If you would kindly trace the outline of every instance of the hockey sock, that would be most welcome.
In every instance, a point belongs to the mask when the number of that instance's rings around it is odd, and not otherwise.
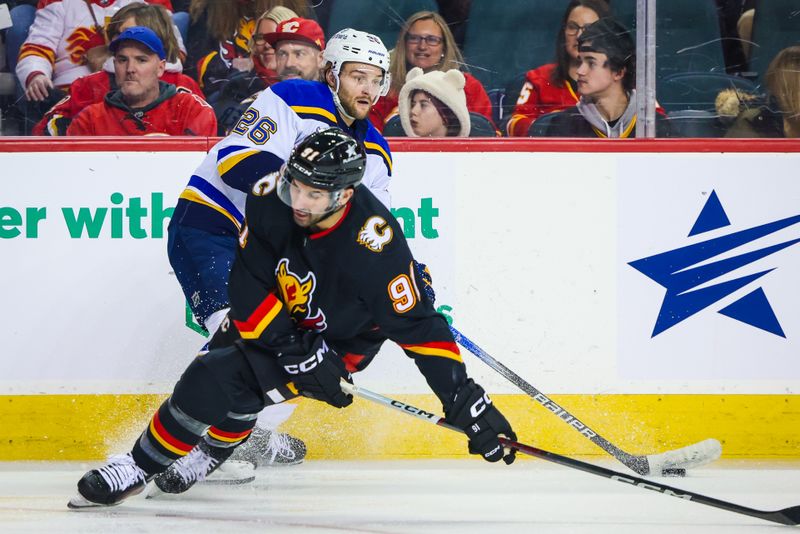
[[[228,418],[220,423],[216,424],[209,429],[205,438],[207,443],[213,447],[226,448],[233,448],[239,445],[249,437],[257,420],[257,414],[241,414],[229,413]]]
[[[195,359],[187,368],[176,385],[173,395],[162,404],[132,449],[133,458],[140,467],[149,474],[156,474],[163,471],[176,460],[188,454],[199,441],[211,425],[226,420],[231,402],[229,396],[223,389],[212,371],[202,363],[200,359]]]
[[[147,428],[136,442],[131,452],[136,464],[150,475],[158,474],[163,471],[176,460],[188,454],[200,440],[208,425],[187,415],[174,404],[172,397],[165,401],[154,415]]]

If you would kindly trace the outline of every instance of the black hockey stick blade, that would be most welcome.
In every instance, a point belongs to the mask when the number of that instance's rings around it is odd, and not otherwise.
[[[765,511],[748,507],[674,487],[652,480],[648,480],[625,474],[520,443],[501,438],[501,442],[504,446],[517,449],[519,452],[564,466],[580,470],[585,472],[667,495],[721,509],[785,525],[795,526],[800,524],[800,506],[795,506],[775,511]]]
[[[775,511],[763,511],[666,485],[656,481],[643,479],[541,449],[501,437],[501,444],[505,447],[515,449],[521,453],[570,468],[607,478],[643,489],[657,492],[685,500],[785,525],[797,525],[800,518],[800,505]],[[389,398],[342,380],[341,385],[343,391],[439,426],[463,434],[463,430],[449,424],[440,416],[394,399]]]

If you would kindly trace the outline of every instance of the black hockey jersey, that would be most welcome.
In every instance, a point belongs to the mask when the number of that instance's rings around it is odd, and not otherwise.
[[[466,379],[465,367],[444,317],[435,312],[433,305],[417,285],[413,259],[400,224],[366,187],[358,186],[341,219],[332,228],[315,233],[294,224],[291,209],[278,198],[273,176],[256,185],[247,199],[245,225],[240,236],[240,246],[229,281],[230,315],[246,346],[253,343],[273,355],[282,352],[294,354],[299,332],[316,331],[342,357],[351,373],[365,368],[387,338],[394,341],[412,358],[447,410],[456,391]],[[251,354],[247,357],[271,357]]]

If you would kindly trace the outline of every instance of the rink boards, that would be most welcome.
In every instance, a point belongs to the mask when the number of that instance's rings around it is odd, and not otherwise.
[[[467,336],[618,445],[637,453],[672,448],[708,437],[721,439],[727,456],[797,456],[800,449],[800,284],[800,182],[794,172],[799,166],[798,144],[754,144],[730,153],[708,152],[710,145],[627,143],[625,150],[587,145],[592,152],[573,152],[569,145],[394,143],[393,207],[417,258],[431,266],[439,309]],[[161,153],[145,144],[107,151],[60,151],[64,149],[0,153],[5,185],[0,202],[0,296],[5,348],[0,359],[1,459],[97,459],[135,436],[204,340],[187,316],[183,298],[166,257],[166,228],[175,200],[203,155],[200,145]],[[305,438],[315,458],[457,456],[463,453],[460,439],[360,403],[342,412],[306,400],[285,427]],[[490,391],[523,437],[542,447],[572,454],[593,454],[600,451],[463,350],[469,372]],[[373,365],[355,379],[370,389],[396,395],[433,411],[439,406],[413,364],[388,343]]]

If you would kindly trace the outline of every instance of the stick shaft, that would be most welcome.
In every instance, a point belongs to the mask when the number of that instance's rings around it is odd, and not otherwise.
[[[513,448],[524,454],[567,467],[644,489],[740,514],[786,525],[797,525],[800,521],[800,505],[776,511],[764,511],[751,508],[641,478],[625,474],[537,448],[501,437],[500,440],[503,446]],[[342,389],[346,392],[436,425],[458,432],[463,433],[462,430],[449,424],[440,416],[394,399],[384,396],[346,382],[342,381]]]
[[[646,456],[633,455],[624,451],[603,437],[598,433],[562,407],[554,402],[547,396],[503,364],[494,358],[452,326],[450,328],[456,341],[474,355],[545,407],[562,421],[611,455],[638,474],[645,475],[650,474],[650,466]]]

